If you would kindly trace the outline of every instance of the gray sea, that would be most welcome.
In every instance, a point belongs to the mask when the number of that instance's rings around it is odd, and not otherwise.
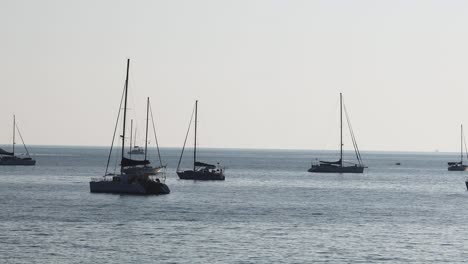
[[[166,181],[172,192],[164,196],[138,196],[103,194],[90,194],[89,189],[90,178],[104,175],[108,149],[87,147],[51,147],[31,146],[38,165],[31,167],[0,167],[0,263],[324,263],[460,263],[468,261],[468,195],[464,182],[468,173],[447,171],[446,162],[458,159],[458,154],[363,152],[363,158],[369,167],[364,174],[314,174],[306,172],[313,158],[336,159],[336,152],[312,151],[200,149],[200,161],[223,163],[227,168],[225,182],[199,182],[178,180],[175,171],[179,153],[179,149],[162,149],[162,157],[168,165]],[[190,167],[190,148],[182,166]],[[351,160],[352,153],[346,153]]]

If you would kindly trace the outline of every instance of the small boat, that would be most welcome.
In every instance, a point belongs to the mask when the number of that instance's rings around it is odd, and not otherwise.
[[[144,149],[138,146],[133,146],[133,148],[129,151],[126,153],[133,155],[141,155],[145,154]]]
[[[345,112],[347,120],[348,127],[350,131],[352,141],[356,155],[358,163],[352,163],[343,161],[343,103],[342,95],[340,92],[340,159],[337,161],[318,161],[312,162],[311,168],[307,171],[314,173],[363,173],[365,166],[363,165],[361,157],[351,125],[347,112],[345,107]]]
[[[130,149],[127,153],[127,154],[132,155],[141,155],[145,154],[145,150],[139,146],[136,145],[137,136],[136,129],[135,130],[134,145],[132,146],[133,128],[133,119],[131,119],[130,132]]]
[[[195,116],[194,143],[194,147],[193,170],[180,170],[180,166],[184,152],[185,146],[192,122],[193,114],[189,124],[189,126],[184,143],[177,167],[177,174],[179,177],[179,179],[186,180],[225,180],[224,169],[219,164],[215,165],[197,161],[197,119],[198,105],[198,101],[196,101],[194,110]]]
[[[124,101],[123,116],[122,146],[121,151],[120,174],[115,174],[107,173],[112,152],[115,135],[115,130],[107,164],[106,171],[103,177],[92,179],[90,183],[90,192],[95,193],[133,194],[146,195],[153,195],[170,194],[170,188],[158,178],[155,178],[151,175],[140,171],[137,173],[125,170],[129,168],[143,167],[147,166],[151,163],[146,158],[146,154],[144,160],[137,160],[124,157],[125,143],[126,115],[127,109],[128,81],[130,60],[127,60],[127,68],[124,92],[123,97]],[[119,108],[119,112],[117,122],[119,121],[121,105]]]
[[[395,165],[400,166],[401,164],[402,163],[399,162],[395,163]]]
[[[464,138],[463,129],[463,125],[461,125],[461,140],[460,157],[460,161],[454,162],[448,162],[448,171],[466,171],[468,170],[468,166],[463,164],[463,152]],[[468,158],[468,154],[467,152],[467,156]]]
[[[28,166],[32,166],[36,164],[36,160],[32,159],[26,146],[20,131],[16,123],[16,119],[14,114],[13,119],[13,133],[12,152],[5,151],[5,150],[0,148],[0,166],[3,165]],[[24,155],[15,155],[15,143],[16,145],[15,139],[16,131],[17,129],[26,152],[27,153]]]

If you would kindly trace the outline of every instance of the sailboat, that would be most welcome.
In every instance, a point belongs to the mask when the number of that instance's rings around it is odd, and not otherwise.
[[[12,152],[9,152],[4,150],[0,148],[0,165],[14,165],[31,166],[36,164],[36,160],[32,159],[26,146],[20,131],[16,123],[16,119],[14,114],[13,117],[13,133]],[[26,155],[22,156],[19,156],[15,155],[15,146],[16,142],[15,141],[16,131],[17,129],[26,152]]]
[[[90,193],[106,193],[129,194],[135,194],[148,195],[152,194],[157,195],[170,193],[169,187],[158,178],[154,179],[149,174],[131,173],[126,173],[125,169],[129,167],[142,165],[143,166],[149,165],[150,163],[146,158],[143,160],[136,160],[124,157],[125,147],[125,138],[127,106],[128,84],[130,61],[128,58],[127,63],[126,77],[124,91],[124,95],[123,124],[121,153],[120,174],[108,174],[107,171],[112,152],[115,135],[115,129],[113,139],[104,176],[96,179],[92,179],[90,183]],[[121,99],[117,121],[119,120],[122,101]]]
[[[132,148],[132,144],[133,128],[133,118],[131,121],[130,138],[130,151],[127,152],[127,154],[132,155],[141,155],[145,154],[145,153],[144,149],[139,146],[136,145],[136,132],[137,130],[135,128],[135,142]]]
[[[219,166],[219,163],[215,165],[197,161],[197,126],[198,104],[198,100],[196,100],[195,105],[194,114],[195,112],[195,118],[194,141],[194,147],[193,170],[180,170],[180,166],[182,159],[188,134],[192,123],[193,113],[190,121],[189,126],[184,143],[177,167],[177,174],[180,179],[187,180],[225,180],[224,172],[224,168]]]
[[[157,153],[159,158],[160,166],[154,167],[147,164],[131,166],[124,168],[124,173],[129,174],[137,174],[142,175],[146,174],[151,175],[155,175],[159,173],[165,167],[162,163],[161,157],[160,153],[154,125],[154,119],[152,119],[153,126],[154,130],[155,140],[157,149]],[[147,158],[148,148],[148,127],[149,119],[150,103],[150,99],[148,96],[147,101],[147,108],[146,125],[145,148],[143,149],[141,148],[144,155],[144,160],[148,159]],[[128,154],[130,154],[130,159],[134,151],[129,151]],[[131,127],[133,127],[133,120],[131,120]],[[132,139],[132,135],[130,138],[130,144]],[[130,148],[131,150],[131,145]]]
[[[357,145],[347,112],[345,107],[345,112],[347,120],[348,127],[350,131],[351,137],[355,151],[358,163],[344,162],[343,157],[343,102],[342,95],[340,92],[340,159],[337,161],[323,161],[313,162],[310,169],[307,171],[315,173],[363,173],[365,167],[362,162],[361,156]]]
[[[463,150],[464,138],[463,129],[463,125],[461,125],[461,136],[460,141],[461,139],[460,157],[460,161],[458,162],[448,162],[448,171],[466,171],[468,170],[468,166],[463,164]]]

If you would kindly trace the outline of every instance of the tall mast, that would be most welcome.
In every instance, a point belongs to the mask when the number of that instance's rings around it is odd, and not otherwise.
[[[131,119],[131,123],[130,136],[130,143],[129,147],[130,145],[130,150],[129,155],[131,159],[132,146],[132,142],[133,130],[133,119]]]
[[[343,164],[343,139],[342,132],[343,128],[342,121],[342,93],[340,93],[340,165],[342,168]]]
[[[121,159],[123,162],[124,155],[125,136],[126,120],[127,103],[128,87],[129,68],[130,63],[130,59],[127,59],[127,67],[125,85],[125,93],[124,108],[123,127],[122,140],[122,144]],[[121,164],[121,173],[123,173],[123,163],[122,161]]]
[[[195,128],[194,132],[195,130],[194,137],[194,158],[193,171],[195,171],[196,167],[195,169],[196,165],[195,167],[196,161],[196,152],[197,142],[196,144],[197,140],[197,110],[198,100],[196,100],[195,109]]]
[[[149,97],[147,97],[147,111],[146,128],[145,145],[145,156],[144,160],[148,159],[147,158],[147,150],[148,134],[148,128],[149,112]]]
[[[15,114],[13,117],[13,140],[12,144],[13,142],[12,146],[13,150],[12,152],[14,156],[15,148],[15,133],[16,129],[15,118]]]

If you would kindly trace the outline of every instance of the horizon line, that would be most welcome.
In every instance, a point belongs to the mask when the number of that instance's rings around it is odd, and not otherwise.
[[[268,150],[291,151],[333,151],[336,149],[320,149],[298,148],[279,148],[257,147],[201,147],[197,146],[197,148],[204,149],[221,149],[244,150]],[[405,153],[459,153],[455,151],[441,151],[435,150],[431,151],[427,150],[378,150],[372,149],[374,150],[360,150],[363,152],[382,152]],[[64,144],[66,145],[58,144],[28,144],[28,146],[45,147],[77,147],[90,148],[94,147],[105,148],[109,148],[109,145],[84,145]],[[161,146],[158,148],[177,149],[181,149],[181,147],[165,146]],[[343,149],[346,151],[353,151],[353,149]],[[6,146],[11,144],[0,144],[2,146]],[[151,146],[150,148],[155,148],[155,146]],[[190,149],[194,147],[186,147]]]

